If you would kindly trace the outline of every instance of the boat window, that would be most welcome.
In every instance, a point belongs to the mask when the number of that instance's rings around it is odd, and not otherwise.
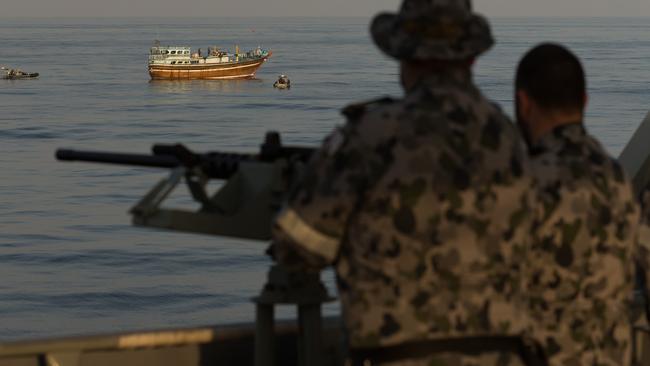
[[[172,61],[171,64],[176,64],[176,61]]]

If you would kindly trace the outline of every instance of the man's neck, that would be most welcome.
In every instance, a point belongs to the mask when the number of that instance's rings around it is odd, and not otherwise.
[[[445,67],[439,67],[435,69],[422,68],[414,67],[405,69],[403,68],[401,72],[402,82],[403,87],[407,94],[423,83],[432,83],[441,82],[447,80],[453,80],[461,82],[466,82],[471,80],[471,70],[467,65],[461,64],[454,64],[453,66],[449,65]]]
[[[535,117],[530,122],[530,132],[533,143],[537,143],[540,139],[550,133],[556,128],[558,127],[582,122],[583,118],[583,112],[576,112],[574,113],[557,113],[533,116]]]

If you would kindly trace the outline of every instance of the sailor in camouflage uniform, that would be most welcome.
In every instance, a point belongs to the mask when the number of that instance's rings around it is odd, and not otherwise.
[[[519,335],[526,327],[520,292],[521,261],[527,247],[530,181],[525,143],[510,120],[473,85],[470,68],[474,58],[491,47],[493,42],[487,21],[471,13],[470,0],[405,0],[399,14],[381,14],[374,19],[370,32],[381,50],[400,61],[405,97],[399,100],[387,99],[345,107],[347,123],[329,136],[311,161],[304,179],[276,220],[274,257],[286,265],[314,271],[331,264],[336,271],[344,323],[352,356],[364,353],[367,357],[351,357],[352,363],[368,365],[518,365],[522,363],[510,347],[494,347],[494,336]],[[432,356],[436,346],[425,341],[473,336],[473,342],[447,348]],[[468,351],[484,352],[473,356],[459,355]]]
[[[631,185],[622,168],[585,129],[582,122],[586,98],[584,73],[578,59],[561,45],[543,44],[530,51],[522,60],[518,68],[516,92],[518,120],[531,145],[531,165],[538,189],[539,199],[534,220],[534,241],[530,249],[525,286],[532,318],[531,333],[543,346],[551,365],[629,365],[631,333],[627,307],[633,290],[633,257],[639,213]]]

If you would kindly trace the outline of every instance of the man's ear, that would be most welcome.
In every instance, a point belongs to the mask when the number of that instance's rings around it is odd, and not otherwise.
[[[588,93],[584,93],[583,98],[583,109],[586,109],[589,99],[589,98],[587,94]]]
[[[529,96],[524,90],[520,89],[519,88],[516,92],[516,98],[515,98],[519,112],[521,115],[521,117],[525,117],[529,115],[530,115],[530,110],[532,106],[531,100]]]

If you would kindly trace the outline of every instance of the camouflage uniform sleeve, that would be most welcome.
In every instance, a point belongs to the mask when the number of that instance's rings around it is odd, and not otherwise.
[[[282,210],[276,219],[274,230],[273,256],[280,262],[291,267],[309,270],[317,270],[336,261],[349,219],[360,201],[369,184],[371,177],[369,173],[373,158],[369,151],[359,137],[357,123],[350,123],[334,131],[325,141],[308,165],[300,183],[290,196],[287,206]]]

